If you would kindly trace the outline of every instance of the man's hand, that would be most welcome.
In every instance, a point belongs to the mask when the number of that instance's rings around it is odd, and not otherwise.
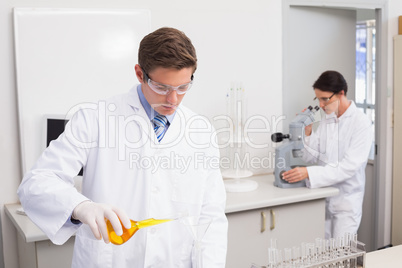
[[[282,178],[286,181],[290,183],[294,183],[302,180],[308,178],[308,172],[306,167],[297,167],[295,168],[290,170],[283,173],[283,177]]]
[[[129,218],[124,211],[112,206],[105,204],[96,203],[88,200],[81,203],[74,208],[72,215],[73,218],[80,221],[85,224],[89,225],[95,237],[99,240],[103,238],[104,242],[109,243],[109,238],[105,218],[109,219],[117,235],[123,235],[122,223],[126,229],[131,228],[131,223]]]

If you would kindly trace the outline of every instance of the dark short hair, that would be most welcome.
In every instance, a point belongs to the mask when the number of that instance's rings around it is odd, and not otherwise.
[[[163,27],[145,36],[140,43],[138,54],[138,62],[142,69],[147,73],[152,72],[156,67],[171,68],[179,70],[190,67],[195,71],[197,67],[197,58],[195,49],[191,41],[183,32],[176,29],[175,28]]]
[[[337,93],[338,93],[343,90],[346,96],[348,88],[347,83],[343,76],[339,72],[330,70],[327,71],[323,72],[315,82],[313,85],[313,89],[318,89],[322,91]]]

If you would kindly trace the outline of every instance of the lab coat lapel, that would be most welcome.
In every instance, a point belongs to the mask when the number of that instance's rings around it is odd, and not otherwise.
[[[172,145],[172,146],[180,142],[182,138],[184,138],[185,127],[186,119],[185,121],[185,116],[182,109],[181,110],[180,107],[176,110],[176,113],[169,127],[160,143],[162,145]]]
[[[139,120],[134,119],[143,133],[145,135],[150,139],[153,144],[159,144],[159,143],[156,136],[152,122],[149,119],[147,114],[140,101],[137,91],[137,85],[130,90],[130,98],[128,99],[128,103],[132,108],[135,115],[140,116]]]
[[[152,123],[149,119],[144,108],[141,103],[137,91],[137,85],[130,90],[130,97],[128,101],[129,105],[133,108],[134,113],[140,116],[144,120],[147,122],[146,126],[141,122],[137,121],[137,123],[144,133],[151,141],[153,145],[174,145],[179,143],[184,136],[186,121],[184,112],[179,106],[174,117],[170,125],[161,142],[159,142],[155,133],[154,128]]]

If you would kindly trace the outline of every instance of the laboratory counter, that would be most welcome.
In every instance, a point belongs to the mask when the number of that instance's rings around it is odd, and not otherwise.
[[[379,250],[367,253],[366,255],[366,259],[365,268],[394,268],[401,267],[402,265],[402,245],[398,245],[398,246],[391,247],[386,249]]]
[[[274,178],[272,174],[266,174],[247,178],[257,182],[259,186],[253,192],[235,193],[227,193],[226,213],[229,221],[227,267],[248,267],[253,262],[257,263],[266,259],[266,249],[270,238],[274,237],[278,239],[278,243],[284,247],[290,242],[299,243],[306,240],[310,241],[319,236],[324,236],[325,209],[325,198],[339,194],[338,190],[332,187],[316,189],[301,188],[287,189],[276,188],[273,184]],[[67,267],[71,266],[72,249],[74,242],[74,237],[70,238],[67,243],[61,246],[53,245],[44,233],[26,216],[19,214],[18,210],[22,206],[19,204],[8,204],[4,206],[6,213],[13,223],[18,232],[18,244],[20,268],[35,268],[54,267],[63,263]],[[261,243],[260,251],[250,245],[256,246]],[[298,227],[288,228],[297,221]],[[246,248],[253,251],[248,253]],[[288,231],[294,229],[293,233]]]
[[[227,193],[226,214],[236,212],[255,209],[289,204],[313,200],[322,199],[328,197],[337,195],[340,191],[333,187],[310,189],[305,187],[284,189],[273,186],[274,181],[274,177],[272,173],[269,174],[256,175],[246,179],[254,180],[258,183],[258,187],[255,191],[240,193]]]

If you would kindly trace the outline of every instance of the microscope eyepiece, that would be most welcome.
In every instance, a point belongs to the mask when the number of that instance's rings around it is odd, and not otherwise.
[[[284,140],[282,139],[289,139],[290,137],[290,135],[289,134],[275,133],[271,135],[271,140],[274,142],[280,142]]]

